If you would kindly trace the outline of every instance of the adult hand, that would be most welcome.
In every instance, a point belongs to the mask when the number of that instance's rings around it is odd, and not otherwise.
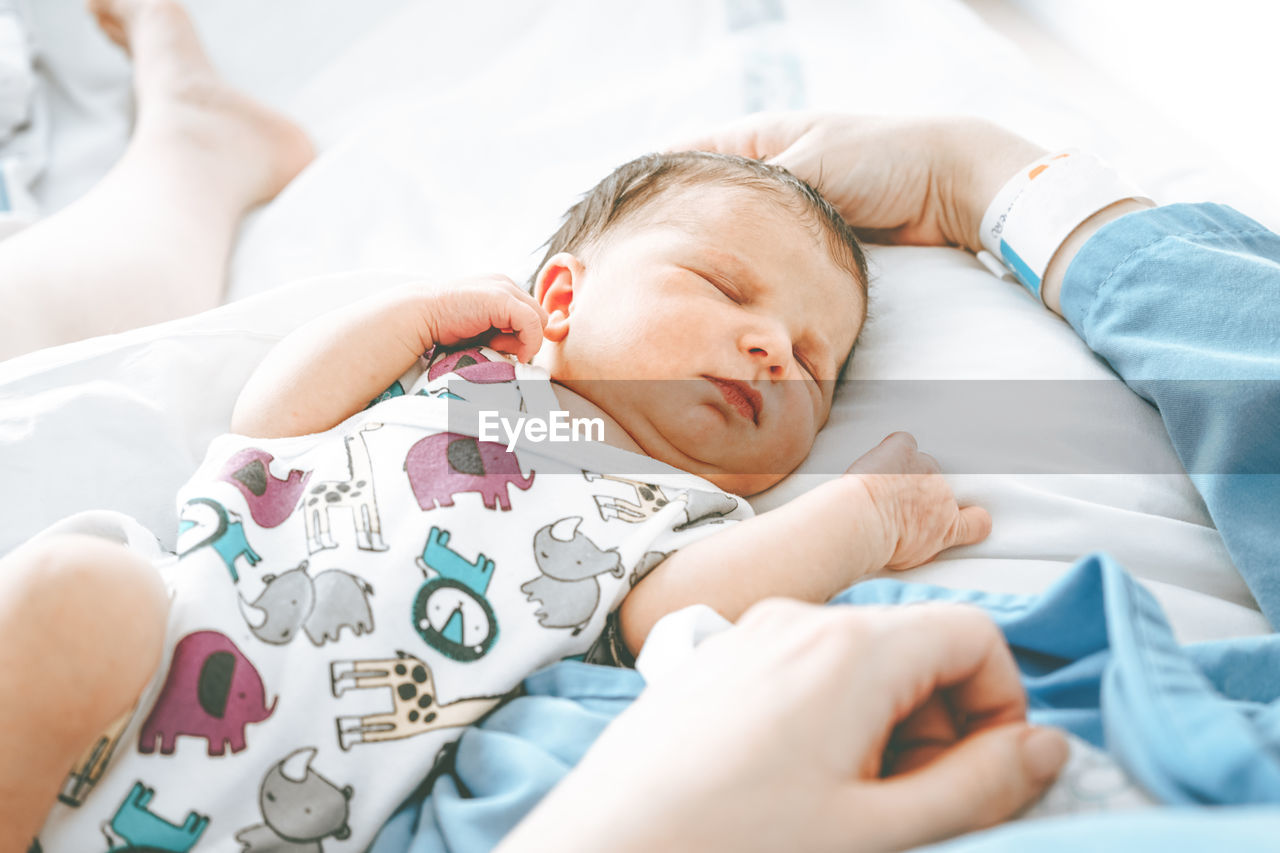
[[[500,850],[621,851],[874,851],[903,849],[997,823],[1027,805],[1046,787],[1065,761],[1067,749],[1061,734],[1025,724],[1025,696],[1009,651],[995,625],[977,609],[943,603],[891,608],[820,607],[775,598],[751,608],[735,627],[705,641],[684,667],[659,680],[608,728],[575,769],[504,842]]]
[[[684,141],[672,147],[733,153],[782,165],[817,188],[864,238],[874,242],[960,246],[978,252],[981,217],[1001,186],[1021,167],[1047,153],[1042,148],[987,120],[967,117],[929,118],[898,118],[819,113],[756,114],[698,138]]]

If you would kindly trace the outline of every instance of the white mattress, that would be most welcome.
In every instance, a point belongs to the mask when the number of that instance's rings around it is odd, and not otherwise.
[[[546,2],[490,4],[361,3],[209,0],[191,3],[212,51],[232,80],[298,116],[320,141],[323,154],[284,194],[247,223],[233,265],[230,294],[250,298],[202,316],[51,350],[0,365],[0,471],[5,482],[25,484],[0,496],[0,554],[69,511],[100,506],[132,513],[171,543],[176,526],[171,497],[212,436],[225,429],[234,395],[254,364],[281,334],[319,311],[395,280],[494,270],[525,277],[564,208],[615,164],[698,128],[760,108],[822,107],[868,112],[978,112],[1051,146],[1079,144],[1118,162],[1160,201],[1212,198],[1248,206],[1250,194],[1179,158],[1179,141],[1135,139],[1056,98],[1019,53],[954,0],[809,0],[655,0],[646,4]],[[1014,592],[1040,590],[1082,553],[1105,548],[1134,570],[1165,603],[1181,638],[1199,639],[1267,631],[1185,475],[1109,472],[1179,470],[1154,410],[1125,391],[1102,412],[1076,411],[1055,427],[1063,457],[1016,459],[1018,474],[994,473],[974,462],[955,401],[903,408],[886,380],[1049,380],[1107,379],[1111,374],[1062,323],[958,250],[899,248],[875,249],[872,316],[832,420],[802,470],[753,502],[762,510],[837,472],[893,429],[909,429],[951,470],[978,471],[953,479],[960,495],[989,507],[996,523],[991,539],[899,577]],[[37,15],[66,36],[46,45],[65,94],[55,106],[57,144],[41,197],[54,208],[83,189],[118,151],[127,130],[124,66],[93,34],[71,0],[43,0]]]

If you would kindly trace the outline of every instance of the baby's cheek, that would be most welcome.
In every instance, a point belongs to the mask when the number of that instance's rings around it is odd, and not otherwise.
[[[771,468],[777,469],[781,473],[788,473],[803,462],[812,448],[815,436],[810,422],[803,416],[799,416],[784,424],[775,440],[775,453],[770,455],[773,456]]]
[[[818,416],[806,399],[805,403],[798,407],[797,411],[795,431],[796,435],[796,451],[802,459],[811,452],[822,424]]]

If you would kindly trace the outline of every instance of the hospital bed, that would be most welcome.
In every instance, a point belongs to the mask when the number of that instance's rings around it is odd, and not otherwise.
[[[232,262],[227,305],[202,315],[35,353],[0,365],[0,555],[61,516],[101,507],[133,514],[172,548],[177,528],[173,495],[227,421],[238,389],[258,361],[286,331],[329,308],[395,282],[493,270],[526,278],[563,210],[618,162],[754,110],[813,108],[896,114],[967,113],[987,116],[1049,147],[1080,146],[1111,160],[1160,202],[1215,199],[1269,221],[1265,200],[1198,165],[1193,146],[1174,135],[1101,124],[1036,72],[1028,59],[957,0],[654,0],[629,4],[558,1],[449,4],[403,0],[189,0],[213,59],[231,81],[298,119],[316,138],[322,154],[279,197],[247,220]],[[1195,641],[1269,632],[1175,455],[1153,408],[1124,389],[1063,322],[959,249],[873,247],[871,316],[826,430],[801,469],[751,503],[763,511],[834,475],[893,430],[910,430],[952,476],[959,498],[988,507],[995,521],[991,537],[911,572],[912,581],[1010,592],[1042,591],[1083,553],[1105,549],[1138,576],[1164,606],[1180,640]],[[39,0],[34,11],[51,114],[47,172],[35,191],[47,210],[55,210],[92,185],[123,148],[129,125],[128,68],[73,0]],[[1011,435],[1039,428],[996,391],[1012,381],[1037,389],[1107,388],[1104,405],[1062,408],[1046,441],[1008,444],[997,460],[985,454],[980,433],[1005,425]],[[1004,401],[976,412],[986,392]]]

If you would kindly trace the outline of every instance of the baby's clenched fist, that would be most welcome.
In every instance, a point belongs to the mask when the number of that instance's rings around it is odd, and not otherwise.
[[[541,346],[547,314],[535,299],[506,276],[495,274],[478,276],[432,286],[428,291],[424,311],[429,341],[450,348],[463,343],[482,343],[495,350],[513,355],[525,362],[530,361]]]
[[[992,522],[988,511],[978,506],[959,506],[936,461],[929,455],[920,451],[913,436],[903,431],[892,434],[847,469],[846,476],[859,484],[866,492],[881,519],[883,567],[900,570],[922,565],[947,548],[980,542],[990,533]]]

